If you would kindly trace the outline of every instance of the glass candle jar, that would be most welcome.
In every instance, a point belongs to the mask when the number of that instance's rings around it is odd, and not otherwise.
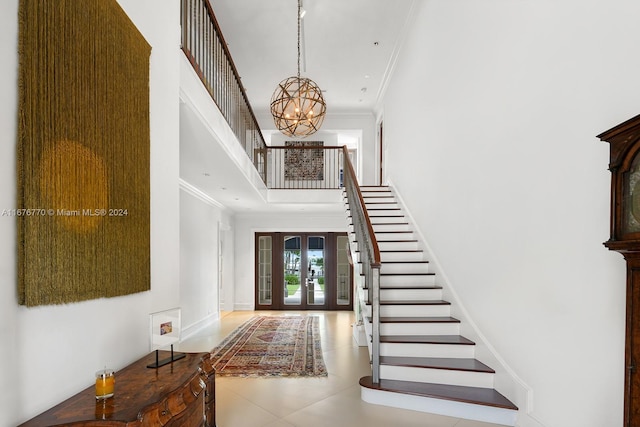
[[[105,399],[114,396],[115,374],[114,370],[105,368],[105,369],[96,372],[95,393],[96,399]]]

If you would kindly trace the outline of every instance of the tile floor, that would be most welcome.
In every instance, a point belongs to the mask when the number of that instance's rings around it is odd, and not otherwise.
[[[370,374],[367,348],[356,345],[352,335],[353,312],[275,312],[238,311],[223,313],[220,320],[180,343],[179,351],[209,351],[238,326],[256,314],[311,314],[319,316],[323,355],[329,376],[321,378],[236,378],[222,377],[216,378],[216,417],[217,427],[440,427],[497,427],[497,425],[471,421],[369,404],[360,399],[359,377]]]

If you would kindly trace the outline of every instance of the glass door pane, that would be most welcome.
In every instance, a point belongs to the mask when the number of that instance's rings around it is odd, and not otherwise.
[[[271,305],[273,301],[272,298],[273,291],[272,286],[272,236],[259,236],[258,273],[258,303],[262,305]]]
[[[284,243],[283,257],[284,263],[284,305],[298,305],[302,304],[302,295],[301,282],[302,278],[301,271],[301,236],[284,236]]]
[[[350,305],[351,301],[351,267],[349,261],[349,257],[348,253],[349,249],[349,241],[347,236],[337,236],[337,250],[336,257],[337,263],[336,267],[337,275],[337,282],[336,305]]]
[[[325,281],[324,268],[325,252],[324,254],[325,238],[322,236],[309,236],[307,244],[307,276],[306,280],[307,300],[307,305],[325,305]]]

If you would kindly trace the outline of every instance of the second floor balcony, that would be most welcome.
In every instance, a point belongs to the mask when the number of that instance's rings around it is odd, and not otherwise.
[[[332,212],[340,209],[345,163],[345,156],[349,157],[357,170],[358,146],[363,136],[353,131],[345,140],[330,133],[301,140],[294,137],[286,138],[280,134],[263,134],[245,92],[238,72],[209,2],[205,0],[181,0],[181,35],[184,58],[181,65],[181,174],[183,185],[202,192],[224,206],[236,210],[269,210],[282,208],[300,209],[299,205],[311,204],[313,209]]]

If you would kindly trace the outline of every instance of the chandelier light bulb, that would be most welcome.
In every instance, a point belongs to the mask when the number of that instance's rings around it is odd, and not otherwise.
[[[326,106],[320,89],[316,83],[307,78],[294,76],[283,80],[278,86],[271,99],[271,111],[276,127],[287,136],[307,136],[313,134],[321,127],[326,111]]]

